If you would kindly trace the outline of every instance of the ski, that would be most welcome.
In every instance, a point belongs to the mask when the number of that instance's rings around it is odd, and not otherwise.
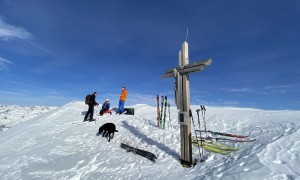
[[[198,140],[197,142],[197,139],[194,139],[193,138],[192,143],[201,145],[202,142],[202,145],[206,145],[214,147],[222,150],[233,151],[237,151],[240,149],[238,148],[233,147],[218,143],[210,141],[204,140]]]
[[[212,141],[213,140],[217,141],[232,142],[252,142],[256,140],[257,139],[246,139],[236,138],[232,138],[216,137],[201,137],[199,138],[203,141],[208,140]]]
[[[159,128],[160,117],[160,113],[159,100],[159,96],[158,93],[156,98],[157,100],[157,125]]]
[[[198,141],[198,144],[196,140],[194,143],[194,140],[192,144],[195,146],[199,147],[199,146],[208,151],[221,154],[224,155],[226,155],[232,152],[231,150],[227,150],[216,148],[218,147],[211,146],[211,144],[207,144],[203,143],[202,146]]]
[[[72,122],[73,125],[77,125],[86,124],[86,123],[96,121],[96,119],[91,119],[93,120],[88,120],[81,122]]]
[[[143,150],[136,148],[133,147],[123,143],[121,143],[121,147],[126,150],[128,151],[126,152],[131,152],[135,154],[137,154],[146,158],[153,162],[155,162],[155,158],[156,160],[157,158],[153,153]]]
[[[164,98],[165,100],[164,96],[161,96],[161,110],[160,117],[160,121],[159,125],[161,126],[159,126],[161,129],[163,117],[163,112],[164,102]]]
[[[202,130],[200,130],[200,132],[204,132],[211,133],[213,135],[218,135],[231,137],[240,138],[246,138],[250,136],[240,135],[234,134],[224,133],[218,132],[207,130],[208,131]],[[198,129],[197,131],[199,131]]]
[[[84,122],[72,122],[73,125],[77,125],[86,124]]]
[[[217,141],[223,141],[238,142],[252,142],[256,140],[257,139],[243,139],[233,138],[235,139],[231,138],[223,138],[219,137],[221,138],[212,138],[215,139]]]
[[[99,120],[102,120],[107,118],[111,116],[110,114],[104,114],[106,115],[97,116],[98,121]]]
[[[165,96],[164,105],[164,114],[162,127],[164,130],[165,128],[166,114],[167,104],[167,96]]]
[[[170,112],[170,103],[168,101],[168,113],[169,119],[168,124],[168,128],[172,127],[171,126]]]

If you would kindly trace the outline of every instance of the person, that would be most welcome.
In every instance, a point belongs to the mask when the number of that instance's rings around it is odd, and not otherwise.
[[[90,100],[90,102],[88,104],[89,107],[84,119],[84,121],[91,121],[95,120],[93,118],[94,110],[94,106],[98,106],[99,105],[96,101],[97,92],[95,92],[91,95]],[[89,118],[89,119],[86,118],[90,117]]]
[[[127,92],[128,93],[125,87],[122,87],[122,91],[120,95],[119,103],[118,107],[117,114],[122,114],[124,110],[124,104],[126,100],[127,96]]]
[[[104,115],[102,114],[110,113],[111,115],[111,111],[109,110],[110,106],[110,104],[109,99],[105,99],[107,100],[103,103],[102,108],[100,111],[100,116]]]

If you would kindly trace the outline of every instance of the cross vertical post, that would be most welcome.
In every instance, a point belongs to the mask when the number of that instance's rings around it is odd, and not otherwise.
[[[181,145],[181,163],[190,165],[194,164],[192,157],[191,127],[190,118],[188,115],[188,113],[190,109],[190,97],[189,78],[189,74],[181,74],[183,75],[179,76],[181,84],[181,94],[179,98],[180,98],[179,110],[184,113],[186,120],[186,124],[184,124],[180,125]],[[189,63],[188,49],[188,45],[187,42],[184,42],[181,50],[179,53],[179,66],[183,67]]]
[[[213,60],[209,59],[201,61],[190,64],[189,63],[188,43],[184,42],[182,45],[182,49],[179,52],[179,67],[167,70],[165,74],[161,77],[165,78],[174,77],[175,79],[175,102],[179,111],[178,116],[178,122],[180,125],[181,147],[181,164],[188,167],[194,166],[195,162],[192,158],[192,150],[191,127],[191,120],[189,115],[190,111],[190,96],[189,77],[189,73],[203,70],[205,66],[210,65]]]

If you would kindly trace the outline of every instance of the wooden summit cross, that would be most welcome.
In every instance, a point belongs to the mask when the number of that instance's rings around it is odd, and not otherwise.
[[[175,79],[175,102],[179,111],[178,117],[178,121],[180,125],[181,143],[181,164],[185,166],[192,167],[195,163],[192,158],[192,151],[191,128],[191,122],[189,113],[190,111],[190,98],[189,77],[189,73],[198,71],[202,71],[206,66],[212,64],[212,59],[203,60],[201,61],[189,64],[188,44],[186,41],[182,44],[182,48],[179,52],[179,65],[177,68],[173,68],[166,71],[166,73],[161,77],[165,78],[174,77]]]

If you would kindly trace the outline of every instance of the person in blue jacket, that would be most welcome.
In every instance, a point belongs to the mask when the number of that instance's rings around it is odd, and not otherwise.
[[[109,99],[105,99],[107,100],[103,103],[102,108],[100,111],[100,116],[101,116],[106,113],[110,113],[111,115],[111,111],[109,110],[110,106],[110,104]]]

